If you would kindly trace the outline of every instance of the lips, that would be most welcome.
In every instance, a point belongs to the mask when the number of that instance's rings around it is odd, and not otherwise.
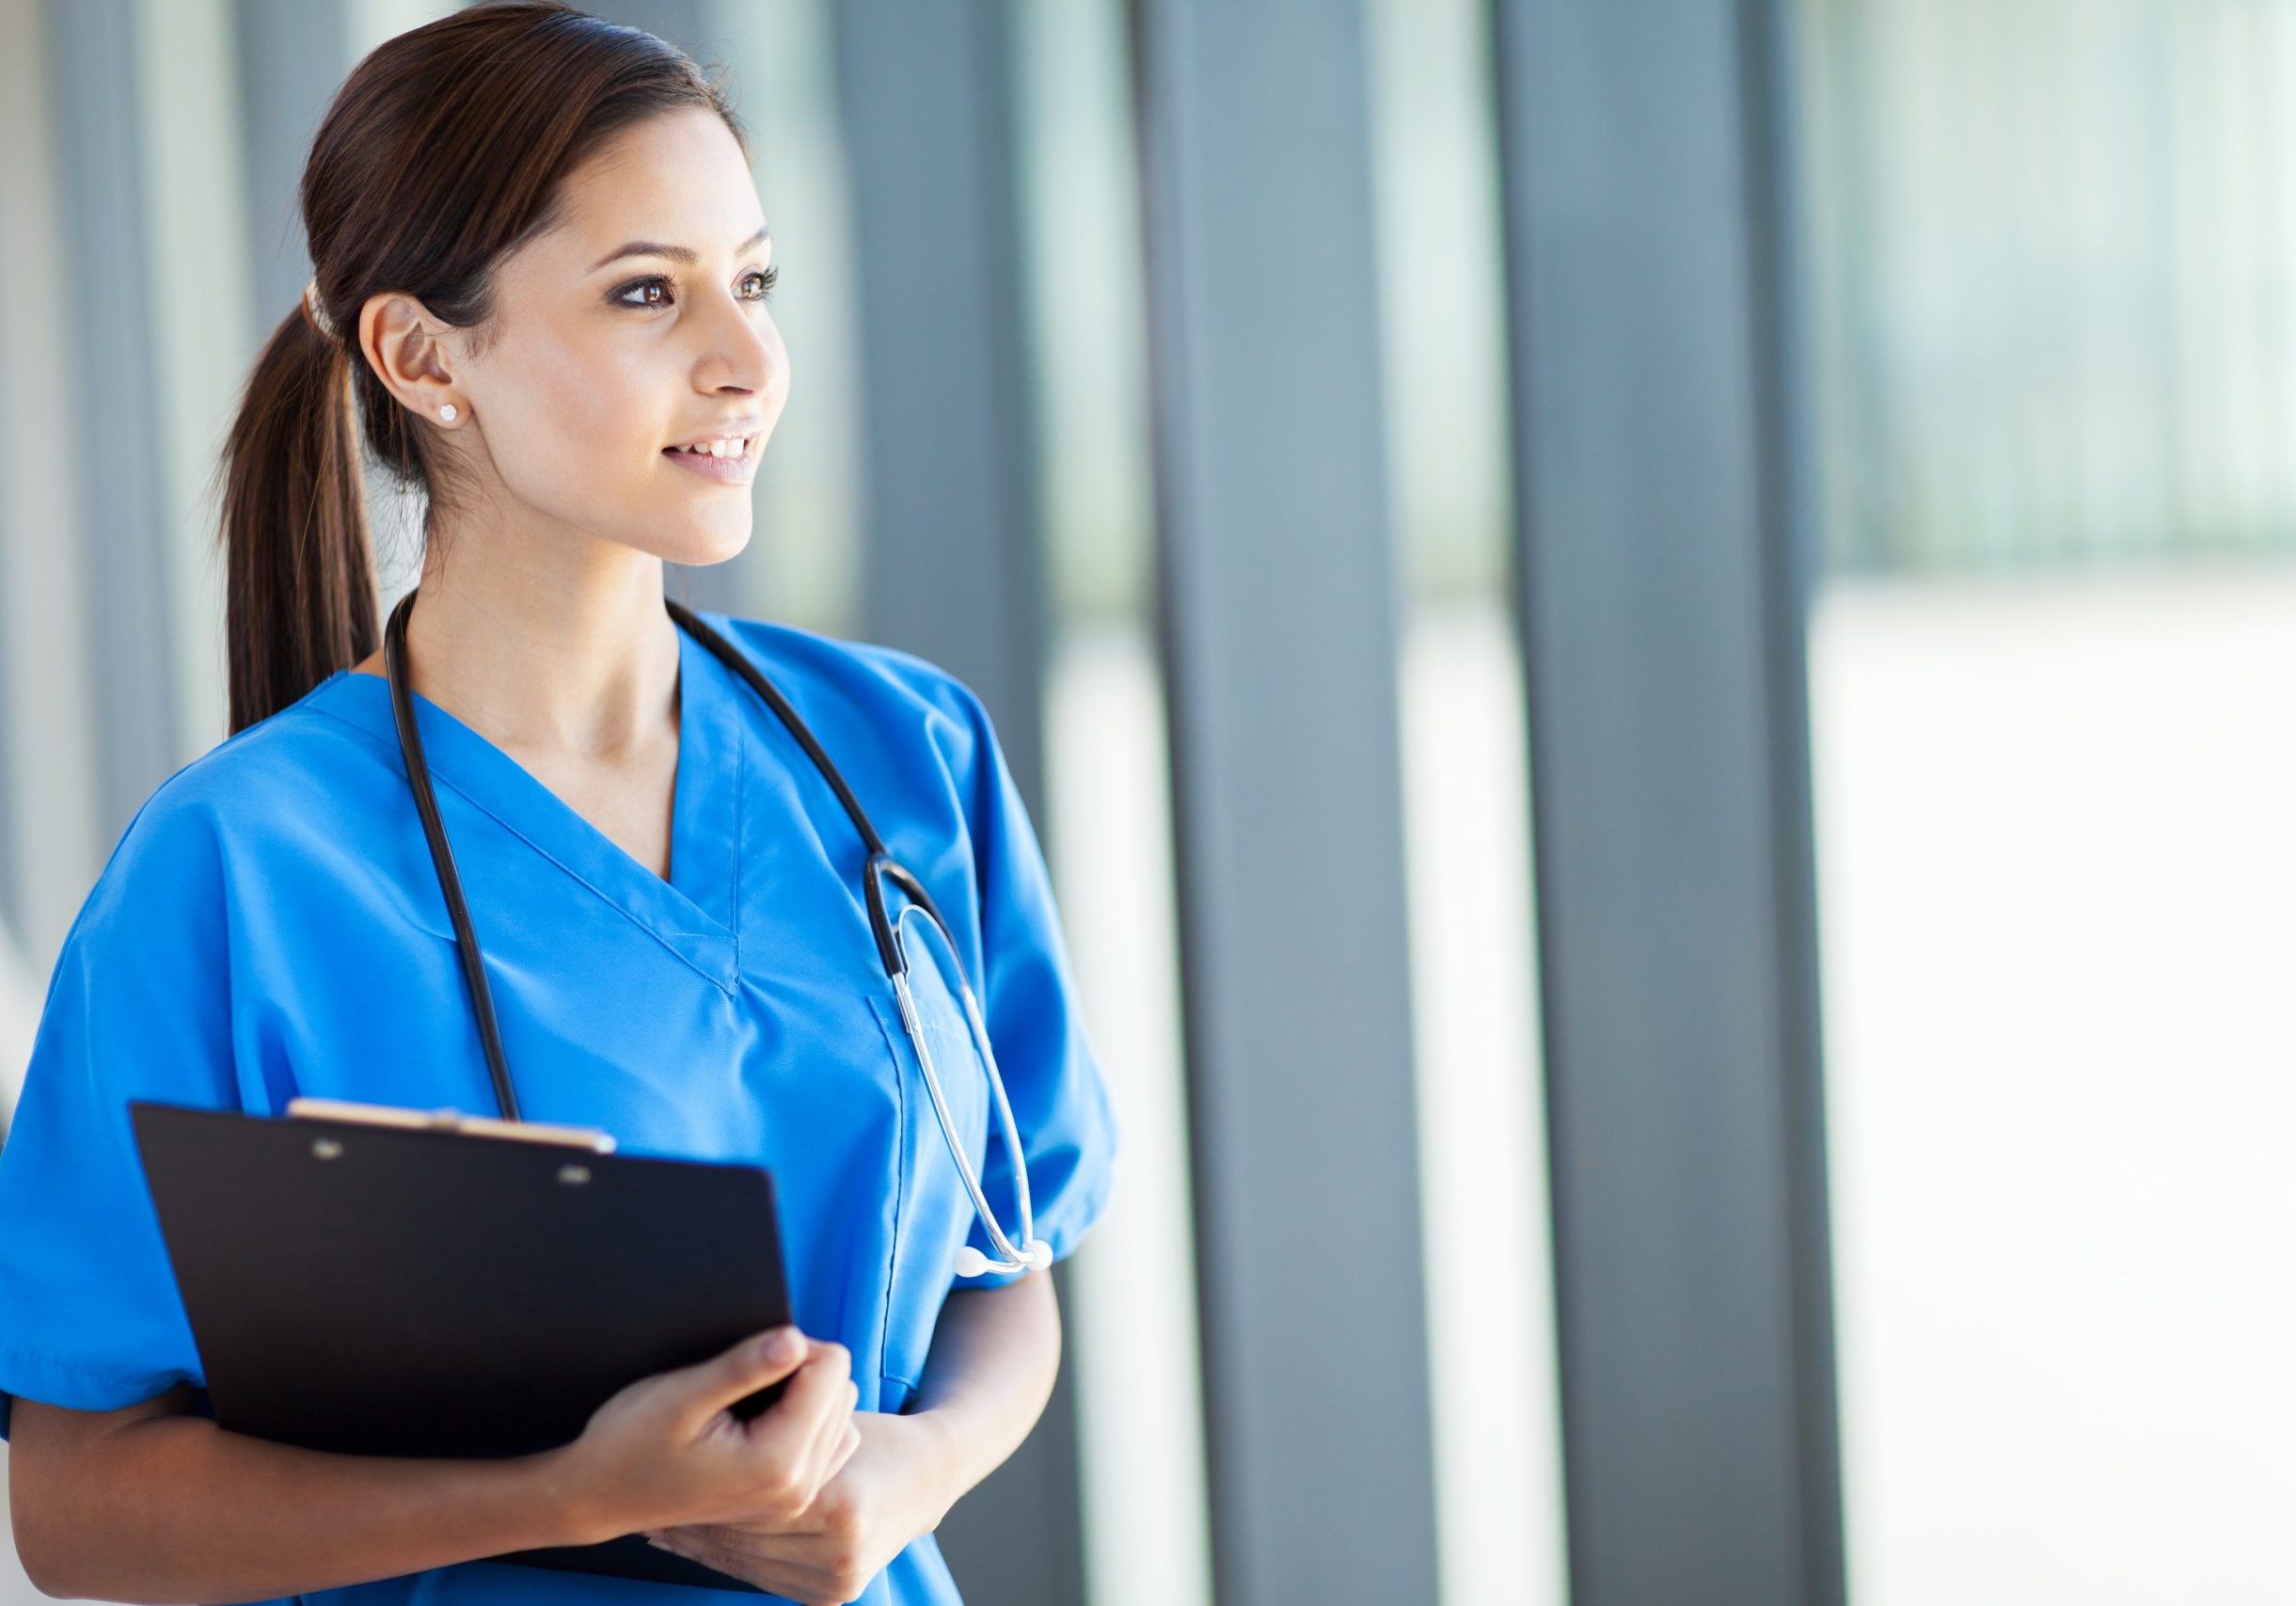
[[[719,437],[664,449],[670,452],[679,452],[698,455],[738,456],[750,454],[754,450],[755,435],[745,435]]]
[[[752,476],[758,455],[758,437],[752,436],[741,439],[739,452],[721,456],[712,453],[666,447],[661,454],[681,468],[703,478],[720,484],[746,484]]]

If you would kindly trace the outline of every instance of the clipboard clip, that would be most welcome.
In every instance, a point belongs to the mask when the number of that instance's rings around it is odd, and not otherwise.
[[[446,1130],[468,1135],[568,1146],[597,1153],[613,1153],[617,1140],[604,1129],[467,1115],[450,1107],[423,1110],[310,1096],[297,1096],[290,1099],[285,1112],[288,1117],[362,1122],[372,1125],[422,1130]]]

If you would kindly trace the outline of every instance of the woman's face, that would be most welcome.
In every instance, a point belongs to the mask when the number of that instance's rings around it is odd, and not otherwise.
[[[752,480],[788,392],[788,356],[763,297],[771,284],[771,251],[753,183],[735,136],[715,115],[699,110],[663,114],[633,126],[566,179],[562,223],[508,255],[498,267],[495,319],[478,351],[453,343],[453,385],[468,421],[446,432],[491,494],[553,521],[680,564],[713,564],[738,553],[752,533]],[[671,452],[672,447],[721,440],[724,456]]]

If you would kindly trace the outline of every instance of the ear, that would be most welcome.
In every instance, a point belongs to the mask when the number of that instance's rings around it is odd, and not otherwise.
[[[358,346],[386,388],[417,416],[436,423],[441,405],[453,402],[458,416],[468,416],[467,398],[456,382],[464,347],[455,331],[432,316],[417,297],[400,291],[372,295],[358,312]]]

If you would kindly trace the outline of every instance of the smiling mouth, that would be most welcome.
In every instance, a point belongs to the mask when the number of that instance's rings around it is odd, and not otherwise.
[[[759,437],[750,436],[731,438],[692,447],[674,447],[663,449],[666,454],[728,461],[741,461],[754,455]]]

